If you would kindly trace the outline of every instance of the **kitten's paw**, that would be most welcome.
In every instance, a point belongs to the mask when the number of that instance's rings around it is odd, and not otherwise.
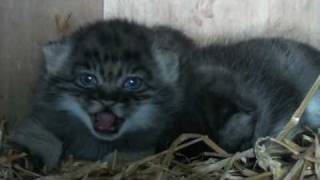
[[[59,163],[60,158],[62,153],[61,148],[60,150],[59,146],[55,146],[57,147],[52,147],[53,149],[49,152],[45,154],[43,154],[41,158],[43,162],[44,167],[48,170],[50,171],[51,170],[57,167]]]
[[[57,166],[62,153],[62,142],[58,139],[50,132],[45,129],[38,124],[31,121],[24,124],[15,130],[10,133],[8,138],[9,142],[13,143],[21,147],[27,149],[31,156],[39,157],[44,165],[47,169],[47,170],[51,170]]]

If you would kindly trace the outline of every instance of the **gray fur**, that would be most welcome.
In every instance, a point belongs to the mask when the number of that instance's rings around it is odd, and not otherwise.
[[[31,154],[41,157],[44,163],[48,169],[51,169],[56,166],[56,165],[59,161],[62,153],[62,142],[50,132],[42,127],[39,123],[38,125],[36,118],[32,120],[27,120],[23,127],[17,129],[17,130],[10,134],[11,135],[7,138],[12,141],[13,141],[18,144],[25,147],[28,147]]]
[[[320,91],[318,91],[312,99],[305,112],[305,116],[306,116],[304,120],[307,122],[303,122],[308,126],[311,127],[320,128]]]
[[[185,42],[193,42],[183,35],[172,29],[160,27],[150,28],[122,20],[112,20],[104,22],[98,22],[80,29],[64,39],[48,44],[43,50],[46,67],[46,72],[34,101],[33,111],[29,117],[11,133],[11,140],[25,148],[31,153],[39,156],[47,167],[52,170],[57,164],[59,159],[66,155],[73,155],[77,158],[96,160],[102,159],[109,160],[115,150],[124,155],[126,160],[134,160],[155,152],[156,144],[160,137],[161,132],[167,122],[171,120],[175,110],[171,108],[177,106],[180,101],[178,91],[171,89],[175,86],[178,75],[178,61],[184,48],[179,46],[189,46]],[[119,117],[124,118],[123,124],[117,133],[102,134],[94,129],[94,122],[95,114],[103,111],[111,111]],[[143,90],[136,92],[127,92],[121,85],[128,75],[142,78],[144,82]],[[80,73],[91,73],[97,77],[98,87],[92,91],[78,86],[78,78]],[[177,33],[178,37],[172,35]],[[171,76],[176,76],[172,80]]]
[[[65,40],[56,42],[44,50],[47,63],[47,72],[35,101],[31,116],[12,133],[11,140],[26,148],[32,153],[41,157],[45,164],[50,168],[54,167],[61,156],[72,154],[77,158],[97,160],[102,159],[109,160],[113,158],[112,153],[116,150],[127,159],[133,160],[165,148],[181,133],[195,133],[206,134],[228,151],[233,152],[251,147],[256,139],[263,136],[276,135],[286,123],[320,73],[320,53],[311,47],[297,42],[281,39],[255,39],[227,45],[214,44],[202,48],[194,47],[192,41],[180,32],[163,26],[151,28],[121,20],[112,20],[89,25],[77,31]],[[101,134],[94,129],[94,114],[104,111],[110,111],[126,120],[116,134]],[[314,128],[319,128],[319,93],[317,93],[307,110],[301,125],[310,125]],[[128,92],[123,89],[122,84],[128,75],[141,78],[146,84],[141,92]],[[77,79],[80,73],[90,73],[97,77],[98,88],[87,90],[77,84]],[[53,151],[46,153],[48,148]]]
[[[204,97],[197,100],[198,104],[204,104],[204,106],[199,108],[199,111],[204,111],[203,121],[209,123],[210,127],[207,133],[228,151],[232,152],[249,148],[257,138],[265,136],[274,136],[278,134],[301,103],[307,92],[320,74],[320,51],[302,43],[284,39],[270,39],[254,39],[232,44],[225,45],[215,44],[197,50],[188,57],[188,66],[191,72],[196,71],[188,76],[188,82],[194,82],[201,79],[200,83],[192,83],[195,90],[189,90],[194,93],[199,92],[193,96]],[[318,92],[311,102],[307,109],[306,114],[301,121],[300,127],[307,125],[314,129],[320,128],[319,109],[319,94]],[[218,117],[220,108],[222,114],[227,111],[226,115]],[[196,89],[207,87],[205,91]],[[211,110],[206,107],[212,106]],[[207,73],[198,73],[203,71]],[[236,115],[242,116],[236,118]],[[202,84],[209,81],[210,83]]]

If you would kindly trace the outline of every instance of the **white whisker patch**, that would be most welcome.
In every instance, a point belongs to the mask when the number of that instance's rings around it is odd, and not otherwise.
[[[126,121],[120,131],[119,134],[120,135],[126,132],[131,131],[142,129],[146,129],[151,127],[159,123],[155,123],[154,120],[156,119],[155,116],[158,116],[160,112],[159,113],[159,108],[152,104],[145,104],[147,105],[143,105],[136,110]]]
[[[78,118],[93,134],[95,133],[93,127],[90,116],[89,115],[81,106],[77,99],[76,98],[69,95],[63,95],[62,97],[57,100],[58,108],[60,110],[66,111],[72,115]]]

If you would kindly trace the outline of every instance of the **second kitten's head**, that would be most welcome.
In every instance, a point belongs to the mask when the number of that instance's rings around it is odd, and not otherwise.
[[[179,59],[186,49],[192,46],[189,39],[177,31],[164,27],[150,28],[121,20],[110,20],[112,21],[99,22],[85,27],[60,41],[50,43],[43,49],[46,62],[46,74],[43,101],[59,111],[68,113],[78,119],[77,123],[82,123],[96,138],[106,140],[115,140],[128,132],[149,130],[161,128],[174,110],[179,100],[179,91],[176,86],[179,75]]]

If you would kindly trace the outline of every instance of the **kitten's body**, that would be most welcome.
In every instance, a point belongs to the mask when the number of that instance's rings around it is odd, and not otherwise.
[[[47,71],[40,94],[35,104],[32,116],[19,127],[12,135],[13,141],[28,148],[30,152],[40,156],[49,168],[54,167],[63,153],[72,154],[79,158],[94,159],[102,159],[115,150],[130,155],[132,159],[153,153],[156,147],[167,146],[178,134],[187,132],[207,134],[228,151],[234,151],[251,146],[254,140],[258,137],[277,133],[297,107],[320,71],[319,53],[308,46],[285,40],[269,39],[258,39],[226,46],[214,45],[203,48],[194,48],[192,41],[177,31],[162,27],[150,28],[123,21],[113,20],[92,25],[81,30],[64,40],[48,46],[44,51],[47,62]],[[111,117],[109,110],[126,120],[117,133],[101,134],[95,131],[92,114],[96,113]],[[132,74],[139,75],[150,87],[138,92],[123,94],[123,89],[119,88],[119,81]],[[94,90],[87,91],[75,83],[78,71],[83,72],[83,68],[95,74],[102,83]],[[308,108],[309,114],[305,116],[305,122],[317,124],[316,118],[319,118],[319,103],[313,100],[313,105]],[[82,66],[79,70],[75,64]],[[134,68],[137,72],[132,72]]]
[[[175,132],[180,129],[185,119],[193,119],[193,126],[187,126],[181,131],[186,131],[190,132],[194,131],[191,127],[198,127],[196,131],[208,135],[226,150],[232,152],[248,148],[253,145],[256,139],[263,136],[276,135],[284,126],[302,101],[307,92],[320,73],[320,52],[307,45],[284,39],[254,39],[233,44],[223,45],[213,45],[195,50],[192,54],[188,56],[182,74],[186,74],[178,81],[184,84],[182,88],[185,92],[185,112],[173,128]],[[312,128],[320,128],[320,103],[319,98],[320,94],[319,90],[308,107],[301,121],[301,126],[307,125]]]

